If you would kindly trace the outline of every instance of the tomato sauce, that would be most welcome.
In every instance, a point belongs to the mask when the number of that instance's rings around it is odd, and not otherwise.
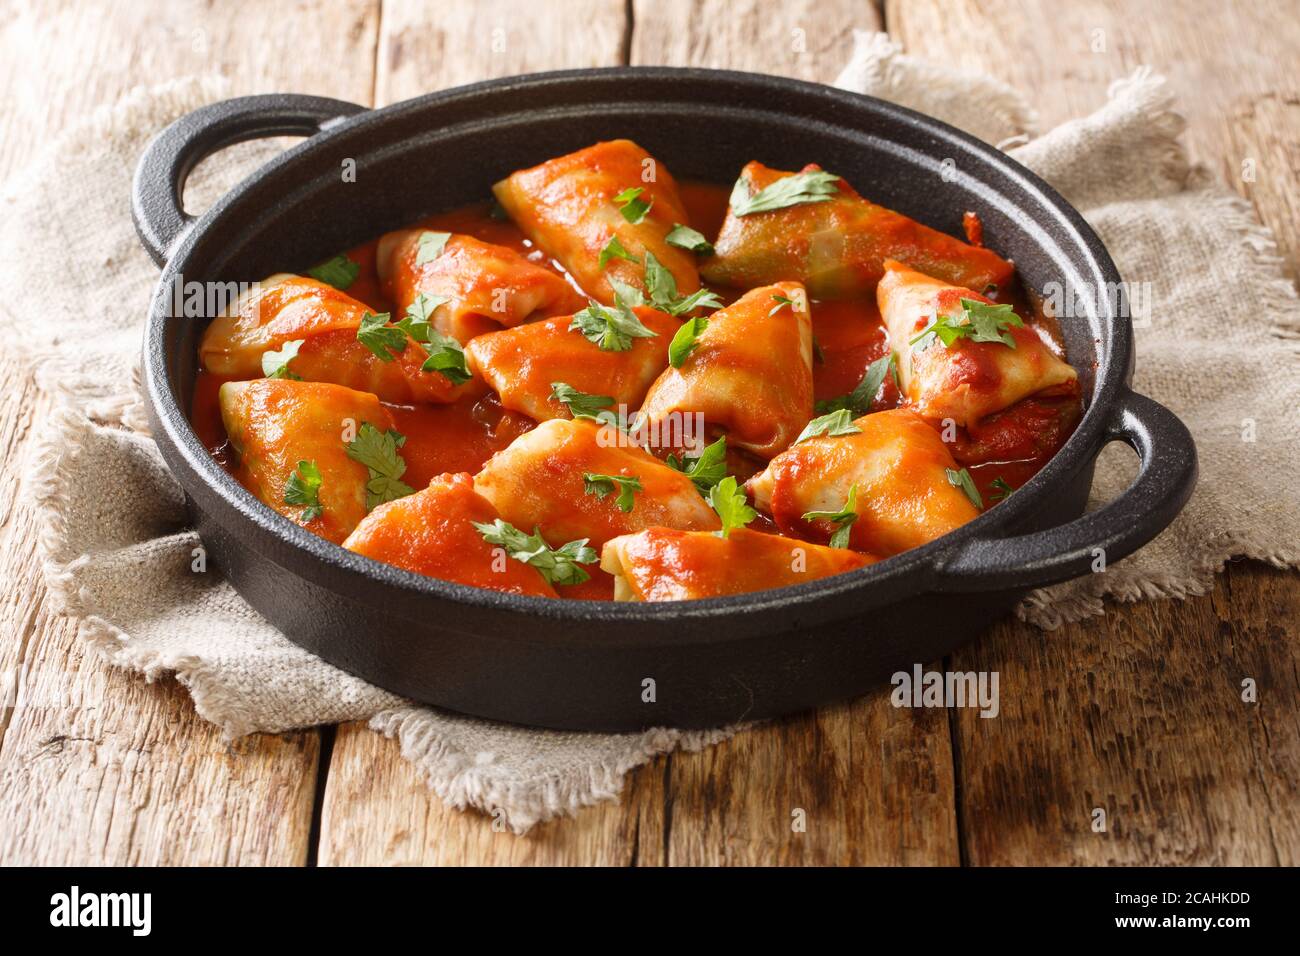
[[[418,491],[440,473],[478,472],[488,458],[537,425],[531,418],[502,408],[494,393],[481,390],[449,405],[408,406],[388,405],[397,429],[408,439],[401,452],[408,466],[403,479]],[[952,448],[959,463],[967,466],[988,507],[1003,495],[1002,483],[1017,489],[1036,473],[1069,437],[1081,414],[1077,395],[1054,399],[1030,399],[990,418],[975,431],[962,430]],[[810,302],[814,340],[814,396],[819,402],[848,394],[860,383],[870,364],[888,352],[887,334],[874,300],[820,301]],[[573,282],[560,265],[539,249],[489,199],[424,218],[411,227],[459,233],[510,248]],[[224,378],[199,371],[190,415],[196,434],[224,469],[234,471],[235,456],[221,420],[217,394]],[[717,235],[726,215],[729,187],[683,180],[678,187],[692,227],[707,236]],[[376,270],[377,238],[345,252],[361,269],[347,293],[377,313],[392,311]],[[591,565],[591,581],[558,589],[564,597],[613,600],[613,577]],[[994,299],[1013,302],[1019,314],[1045,329],[1050,341],[1060,341],[1051,320],[1033,307],[1019,290],[997,290]],[[728,464],[740,482],[763,468],[765,463],[734,454]],[[897,407],[902,399],[892,378],[888,376],[872,411]],[[771,519],[761,515],[748,527],[773,534],[778,531]],[[977,245],[980,239],[978,220],[964,222],[968,237]],[[740,290],[717,289],[720,298],[728,303],[741,294]]]

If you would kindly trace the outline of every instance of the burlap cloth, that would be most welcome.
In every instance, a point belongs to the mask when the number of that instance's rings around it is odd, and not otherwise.
[[[151,677],[171,671],[191,691],[198,712],[233,736],[357,719],[394,738],[441,798],[458,807],[502,810],[515,830],[618,794],[626,771],[677,747],[699,748],[738,730],[686,734],[665,728],[622,736],[535,731],[485,722],[415,705],[348,675],[296,647],[260,618],[218,574],[190,571],[196,536],[187,526],[179,488],[162,464],[147,430],[136,382],[141,323],[157,272],[133,235],[128,196],[133,167],[149,137],[180,114],[223,95],[222,82],[200,78],[134,93],[70,130],[6,190],[0,245],[0,343],[15,354],[33,355],[39,384],[61,399],[25,469],[26,491],[43,514],[42,549],[49,589],[91,645],[113,663]],[[1115,84],[1099,111],[1036,137],[1032,112],[1018,94],[986,78],[955,74],[903,55],[882,35],[864,33],[837,84],[920,109],[1004,147],[1058,188],[1096,227],[1127,280],[1152,283],[1151,321],[1137,331],[1137,387],[1177,412],[1196,434],[1202,478],[1190,505],[1162,537],[1106,572],[1035,593],[1019,610],[1023,618],[1045,627],[1103,611],[1102,599],[1131,600],[1203,593],[1227,558],[1240,554],[1294,567],[1300,554],[1297,340],[1300,316],[1294,288],[1282,277],[1272,241],[1245,202],[1188,165],[1178,139],[1182,124],[1160,79],[1144,71]],[[199,167],[186,194],[190,209],[200,209],[279,148],[263,143],[235,147]],[[1133,472],[1130,454],[1112,447],[1097,470],[1093,497],[1102,502],[1119,492]]]

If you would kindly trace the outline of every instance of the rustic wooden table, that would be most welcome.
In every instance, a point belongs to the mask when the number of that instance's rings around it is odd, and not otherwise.
[[[0,366],[0,863],[138,864],[589,863],[612,864],[816,863],[919,864],[1300,863],[1300,578],[1248,562],[1232,564],[1206,597],[1111,608],[1107,616],[1049,633],[1008,621],[950,662],[953,669],[997,669],[1008,692],[996,721],[961,712],[895,710],[883,694],[764,726],[706,752],[663,758],[631,775],[623,798],[519,837],[493,831],[487,818],[446,809],[418,780],[392,743],[356,724],[224,743],[174,682],[148,683],[110,670],[76,644],[73,628],[50,610],[34,553],[34,518],[20,496],[17,472],[48,404],[14,355]],[[1045,126],[1098,106],[1110,81],[1147,62],[1168,73],[1180,94],[1192,153],[1246,196],[1276,233],[1293,278],[1300,244],[1300,0],[1237,2],[990,0],[800,0],[796,2],[652,0],[354,0],[109,2],[105,0],[0,1],[0,173],[8,177],[68,120],[135,87],[188,73],[219,72],[230,79],[232,95],[274,91],[316,93],[375,106],[478,79],[538,70],[633,63],[729,67],[830,81],[849,55],[852,28],[887,29],[913,53],[1002,77],[1032,95]],[[1242,704],[1239,683],[1248,675],[1259,682],[1259,703]],[[806,832],[791,832],[792,808],[806,810]],[[1107,832],[1091,828],[1094,807],[1107,808]],[[1239,176],[1246,158],[1256,159],[1256,181]],[[1279,493],[1295,493],[1292,476],[1279,476]],[[794,30],[804,30],[806,52],[795,52]]]

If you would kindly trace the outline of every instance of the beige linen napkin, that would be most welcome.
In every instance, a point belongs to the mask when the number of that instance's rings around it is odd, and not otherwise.
[[[501,810],[514,830],[619,794],[625,773],[662,752],[709,745],[737,730],[599,735],[536,731],[472,719],[413,704],[347,675],[294,646],[251,609],[217,573],[190,570],[197,535],[186,525],[182,496],[149,438],[135,381],[142,319],[157,272],[137,244],[130,220],[129,187],[133,166],[150,135],[180,114],[223,95],[220,81],[190,80],[134,94],[69,131],[1,199],[0,260],[24,267],[0,272],[0,343],[31,355],[35,321],[46,344],[36,352],[38,382],[62,399],[26,469],[29,492],[43,515],[42,549],[51,592],[91,645],[113,663],[151,676],[170,671],[191,691],[198,712],[234,736],[359,718],[393,738],[441,798],[458,807]],[[1046,627],[1101,610],[1105,595],[1124,600],[1203,592],[1227,557],[1243,554],[1294,567],[1300,557],[1300,507],[1293,493],[1279,493],[1278,478],[1298,473],[1295,412],[1300,402],[1295,339],[1300,330],[1300,306],[1280,272],[1271,241],[1241,200],[1189,168],[1176,138],[1181,127],[1159,79],[1142,72],[1117,85],[1100,111],[1031,140],[1032,112],[1016,94],[988,78],[956,76],[905,56],[883,35],[863,33],[839,84],[916,107],[997,143],[1023,142],[1014,155],[1053,182],[1093,222],[1128,280],[1153,283],[1150,325],[1139,330],[1137,387],[1178,412],[1196,434],[1201,454],[1202,482],[1188,509],[1159,540],[1105,573],[1033,594],[1020,609],[1024,617]],[[235,147],[201,166],[186,193],[189,207],[200,208],[267,158],[275,147],[262,143]],[[1093,496],[1102,501],[1118,492],[1132,469],[1121,451],[1099,466]]]

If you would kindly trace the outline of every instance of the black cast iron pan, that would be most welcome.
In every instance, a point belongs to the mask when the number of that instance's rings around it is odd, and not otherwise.
[[[525,598],[429,579],[365,559],[311,534],[259,503],[212,459],[187,422],[203,320],[168,316],[173,282],[254,281],[273,272],[298,269],[425,215],[486,197],[493,182],[512,171],[604,139],[629,136],[667,163],[675,175],[729,184],[750,158],[785,169],[815,161],[842,175],[873,200],[952,233],[966,208],[981,214],[986,244],[1015,260],[1023,282],[1039,291],[1052,281],[1078,291],[1116,289],[1121,277],[1095,234],[1056,192],[1005,155],[933,119],[871,98],[783,78],[696,69],[618,68],[507,78],[441,92],[377,110],[317,97],[281,95],[238,98],[199,109],[161,132],[140,160],[132,198],[138,232],[162,271],[147,323],[143,369],[155,439],[187,495],[196,525],[215,563],[247,600],[290,638],[348,672],[412,698],[472,715],[556,728],[627,730],[657,725],[699,727],[783,713],[861,694],[895,671],[940,658],[1008,611],[1029,589],[1090,572],[1099,552],[1109,565],[1147,542],[1173,519],[1194,487],[1197,460],[1190,433],[1167,409],[1129,390],[1133,361],[1128,314],[1106,296],[1083,296],[1081,314],[1060,320],[1069,357],[1082,378],[1087,409],[1075,435],[1040,473],[1008,500],[942,539],[862,570],[786,589],[692,603],[628,604]],[[184,213],[179,198],[186,176],[201,158],[239,140],[287,134],[309,137],[250,176],[199,218]],[[1125,441],[1141,456],[1140,473],[1125,493],[1096,512],[1083,514],[1096,455],[1110,441]],[[343,181],[347,161],[355,163],[355,182]]]

